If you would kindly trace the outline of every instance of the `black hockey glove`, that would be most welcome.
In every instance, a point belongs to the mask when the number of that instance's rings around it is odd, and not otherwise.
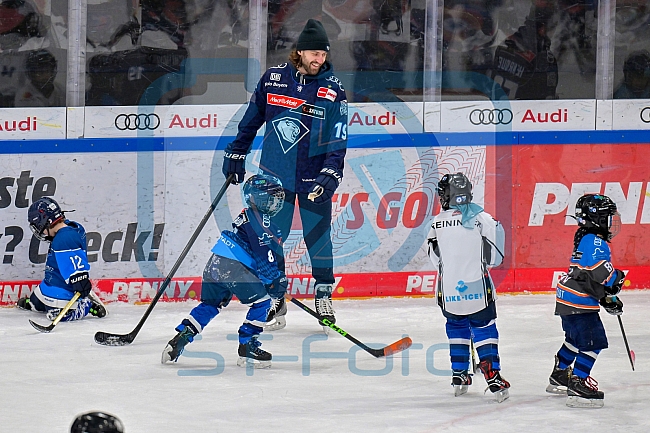
[[[625,274],[621,270],[615,269],[615,273],[616,275],[612,286],[605,286],[605,291],[607,295],[612,296],[617,295],[621,291],[623,284],[625,280]]]
[[[330,201],[335,191],[341,182],[342,178],[342,174],[337,170],[325,167],[321,170],[312,187],[307,198],[317,204],[321,204]]]
[[[89,276],[87,272],[76,274],[70,277],[70,282],[75,292],[79,292],[81,298],[85,298],[89,295],[92,289],[92,285],[89,279]]]
[[[623,312],[623,304],[618,297],[611,298],[609,297],[604,297],[600,300],[600,304],[609,314],[616,315],[621,315]]]
[[[246,154],[242,154],[233,152],[226,150],[224,153],[224,160],[222,170],[223,173],[226,178],[232,174],[236,175],[235,176],[231,183],[236,185],[237,184],[244,182],[245,173],[245,164]]]
[[[283,298],[286,292],[288,283],[286,276],[282,273],[281,276],[275,279],[271,284],[267,286],[267,291],[270,297],[277,299]]]

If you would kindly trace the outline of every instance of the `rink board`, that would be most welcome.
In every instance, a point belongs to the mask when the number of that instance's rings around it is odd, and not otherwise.
[[[357,104],[350,109],[350,135],[343,182],[334,197],[332,233],[337,281],[335,296],[350,297],[433,295],[436,273],[426,253],[426,236],[431,219],[440,210],[434,189],[442,173],[463,171],[474,184],[474,200],[503,223],[506,233],[506,261],[492,273],[500,292],[551,292],[559,275],[566,269],[576,226],[574,220],[567,217],[579,195],[588,192],[608,194],[618,205],[624,229],[611,244],[614,265],[629,272],[628,288],[650,288],[647,226],[650,222],[650,145],[643,131],[495,131],[452,133],[416,131],[428,122],[452,122],[450,110],[430,107],[420,110],[421,104]],[[224,148],[233,138],[241,111],[216,106],[172,107],[157,107],[149,113],[142,107],[97,107],[85,113],[87,139],[5,140],[0,161],[0,305],[9,305],[19,293],[30,291],[42,276],[47,245],[32,238],[25,218],[28,205],[41,196],[54,196],[65,210],[77,209],[67,217],[82,223],[87,231],[91,277],[106,300],[148,301],[173,265],[224,181],[221,169]],[[238,188],[230,187],[175,275],[179,283],[162,298],[172,300],[199,297],[202,269],[220,230],[226,229],[244,205]],[[313,291],[309,262],[299,220],[295,220],[284,246],[292,294],[309,296]],[[111,137],[110,128],[121,114],[152,114],[157,113],[166,129],[205,125],[209,132],[181,134],[138,131]],[[247,173],[255,172],[260,157],[259,136],[247,161]],[[18,125],[33,112],[11,112]],[[455,107],[469,116],[477,107],[473,105]],[[71,130],[71,126],[50,121],[45,126]],[[513,100],[513,112],[525,117],[528,107],[518,108]],[[628,104],[619,110],[640,110],[640,105]],[[582,102],[583,111],[592,106]],[[470,128],[458,123],[460,131]]]

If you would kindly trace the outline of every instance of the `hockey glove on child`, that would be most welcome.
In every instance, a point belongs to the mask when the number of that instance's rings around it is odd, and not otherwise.
[[[609,314],[616,315],[621,315],[623,312],[623,304],[618,297],[610,298],[612,297],[604,297],[600,300],[600,304]]]
[[[92,285],[89,279],[89,276],[87,272],[76,274],[70,277],[70,282],[75,292],[79,292],[81,298],[87,297],[90,293],[92,289]]]
[[[271,284],[267,286],[267,291],[270,297],[277,299],[283,298],[286,292],[288,283],[285,275],[281,273],[280,277],[276,278]]]
[[[321,170],[312,187],[309,193],[308,198],[316,204],[321,204],[331,200],[332,196],[342,180],[342,174],[337,170],[325,167]]]
[[[614,271],[616,275],[612,286],[605,286],[605,291],[609,296],[613,296],[617,294],[621,291],[623,284],[625,280],[625,273],[617,269]]]
[[[246,154],[242,154],[230,151],[227,148],[224,154],[224,160],[222,170],[223,173],[226,178],[232,174],[236,175],[235,176],[231,183],[236,185],[237,184],[244,182],[245,173],[245,162]]]

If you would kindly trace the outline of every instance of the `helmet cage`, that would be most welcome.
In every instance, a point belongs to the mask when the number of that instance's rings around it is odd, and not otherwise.
[[[243,191],[244,199],[248,206],[257,209],[259,212],[273,216],[277,215],[284,206],[285,193],[280,180],[274,176],[262,174],[258,174],[249,178],[244,185]]]
[[[30,228],[36,238],[41,241],[51,241],[52,237],[45,234],[45,231],[65,219],[64,213],[61,209],[56,201],[48,197],[44,197],[34,202],[33,202],[28,211],[28,220]]]
[[[587,229],[591,229],[604,236],[606,240],[610,240],[620,232],[621,226],[621,220],[616,205],[609,197],[598,194],[588,194],[579,198],[576,204],[575,216],[579,226]]]
[[[445,210],[449,209],[450,205],[458,205],[470,203],[473,197],[472,192],[472,185],[468,178],[463,174],[459,172],[454,174],[445,174],[440,180],[437,187],[437,191],[440,201],[441,207]]]

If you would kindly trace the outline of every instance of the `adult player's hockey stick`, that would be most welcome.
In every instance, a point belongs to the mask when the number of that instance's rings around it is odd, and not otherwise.
[[[323,319],[314,311],[306,305],[294,298],[290,295],[286,293],[285,298],[293,303],[317,319],[321,325],[326,326],[330,328],[346,338],[372,355],[377,358],[391,355],[407,349],[412,345],[412,341],[410,337],[405,337],[391,344],[380,349],[374,349],[361,342],[345,331],[327,319]]]
[[[618,320],[622,334],[623,338],[626,348],[631,365],[633,371],[635,371],[635,355],[634,351],[630,350],[624,329],[622,322],[621,316],[617,315]]]
[[[77,301],[80,296],[80,292],[76,292],[72,298],[64,307],[59,313],[49,326],[45,327],[36,323],[29,319],[30,324],[37,330],[43,333],[47,333],[51,332],[54,328],[62,319],[69,310],[73,304]]]
[[[99,331],[94,335],[95,342],[102,345],[111,346],[122,346],[127,345],[133,342],[151,312],[170,283],[173,277],[213,212],[225,193],[235,175],[230,175],[225,181],[219,192],[211,203],[210,207],[198,225],[190,239],[173,266],[141,319],[135,328],[129,334],[113,334]]]

